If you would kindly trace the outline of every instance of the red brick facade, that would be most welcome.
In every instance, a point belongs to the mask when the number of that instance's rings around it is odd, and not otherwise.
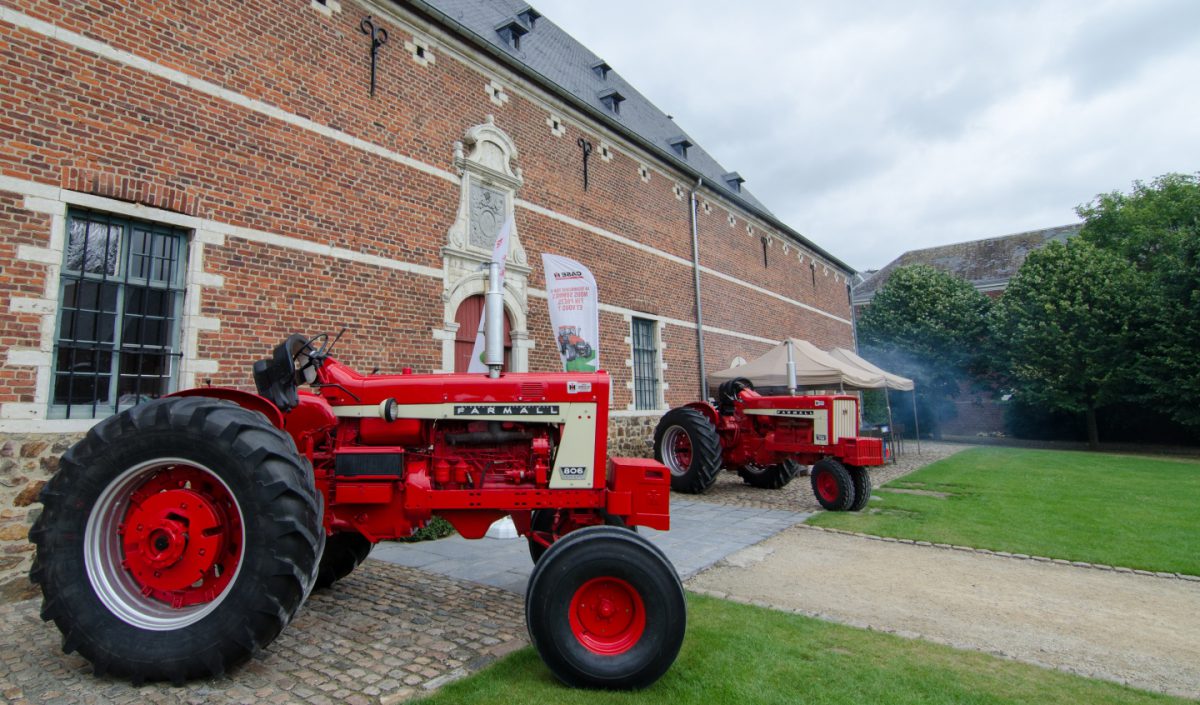
[[[678,404],[698,396],[696,341],[695,321],[687,177],[556,100],[551,94],[472,51],[472,46],[409,14],[402,3],[371,5],[348,0],[330,16],[299,0],[269,2],[131,3],[118,10],[108,4],[0,0],[9,11],[0,21],[0,174],[7,178],[0,186],[0,361],[9,349],[38,350],[44,310],[27,311],[12,298],[47,299],[46,272],[56,265],[20,254],[18,247],[47,248],[54,211],[27,207],[37,184],[62,189],[60,200],[101,210],[110,202],[142,204],[149,220],[158,210],[415,266],[419,273],[224,234],[201,248],[203,271],[221,284],[201,288],[199,315],[220,323],[198,331],[197,358],[215,362],[215,369],[198,374],[216,384],[249,385],[249,365],[287,332],[351,327],[340,356],[362,368],[435,370],[442,366],[441,344],[430,332],[444,323],[443,281],[428,271],[443,269],[442,248],[456,214],[459,191],[452,144],[489,115],[517,146],[524,180],[515,214],[535,290],[542,286],[539,253],[552,252],[575,258],[593,269],[602,295],[601,358],[615,379],[614,409],[628,406],[629,311],[662,318],[667,404]],[[753,357],[790,334],[826,347],[852,345],[845,273],[813,254],[707,189],[700,190],[699,227],[708,370],[723,369],[734,356]],[[553,369],[558,365],[542,297],[528,300],[529,369]],[[36,367],[0,363],[0,404],[35,402]],[[380,53],[377,95],[368,96],[367,40],[357,25],[369,13],[393,35]],[[612,160],[591,159],[589,190],[582,191],[578,137],[612,145]],[[435,62],[422,66],[402,45],[415,37],[429,44]],[[577,226],[574,220],[645,245],[652,253]],[[509,100],[497,106],[484,88],[493,79],[502,85]],[[556,137],[546,122],[551,112],[564,122],[566,133]],[[651,168],[648,182],[638,175],[642,164]],[[762,237],[770,239],[764,266]]]

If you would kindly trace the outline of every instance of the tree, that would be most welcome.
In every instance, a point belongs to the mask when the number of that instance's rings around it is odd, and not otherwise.
[[[1129,259],[1145,279],[1143,304],[1144,324],[1137,330],[1134,342],[1134,370],[1143,401],[1148,401],[1180,423],[1200,427],[1200,238],[1200,180],[1195,175],[1167,174],[1148,184],[1136,181],[1130,194],[1115,192],[1101,195],[1077,211],[1085,222],[1080,238]]]
[[[1001,343],[1018,398],[1025,404],[1040,404],[1049,409],[1085,414],[1090,446],[1097,447],[1099,439],[1095,410],[1126,397],[1134,376],[1134,331],[1138,325],[1139,305],[1143,293],[1135,267],[1125,258],[1077,238],[1065,244],[1054,242],[1030,254],[1000,300],[994,315],[995,339]]]
[[[894,271],[858,320],[859,341],[867,358],[915,381],[919,400],[927,408],[938,409],[958,394],[960,383],[984,371],[987,366],[988,313],[991,307],[990,300],[965,281],[927,265],[911,265]]]

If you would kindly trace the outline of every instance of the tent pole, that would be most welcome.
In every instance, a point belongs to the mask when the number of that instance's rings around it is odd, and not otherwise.
[[[889,435],[891,436],[892,460],[893,465],[897,462],[897,453],[896,436],[892,413],[892,409],[890,405],[890,389],[886,386],[884,387],[885,395],[885,402],[887,410]]]
[[[921,454],[920,442],[919,423],[917,408],[915,386],[912,392],[912,398],[914,418],[914,423],[916,435],[917,455]]]

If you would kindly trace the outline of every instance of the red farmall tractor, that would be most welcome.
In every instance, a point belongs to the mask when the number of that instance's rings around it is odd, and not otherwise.
[[[798,475],[802,465],[811,465],[812,488],[819,503],[828,510],[862,510],[871,496],[871,482],[867,467],[884,464],[881,439],[857,437],[858,416],[857,397],[846,395],[812,396],[763,396],[756,392],[748,379],[738,378],[719,385],[717,403],[695,402],[669,411],[659,422],[654,437],[655,457],[670,469],[672,490],[696,494],[709,490],[722,467],[738,473],[749,485],[770,489],[782,488]]]
[[[219,675],[273,641],[315,586],[326,586],[353,571],[377,541],[408,536],[435,515],[446,518],[466,538],[480,538],[495,520],[510,515],[538,559],[525,595],[530,639],[555,676],[570,685],[615,688],[644,687],[659,678],[675,660],[685,632],[685,601],[678,575],[661,551],[627,527],[669,528],[669,483],[667,469],[651,460],[606,458],[609,378],[605,373],[499,374],[428,374],[362,375],[332,358],[328,336],[292,336],[253,368],[259,395],[228,388],[197,388],[147,402],[101,422],[63,456],[59,470],[42,492],[43,511],[30,535],[38,550],[31,576],[45,594],[42,615],[60,628],[66,652],[77,651],[94,664],[95,673],[174,682]],[[502,361],[502,348],[488,359]]]

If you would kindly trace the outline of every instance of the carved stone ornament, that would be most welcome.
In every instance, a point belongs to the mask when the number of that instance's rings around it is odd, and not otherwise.
[[[454,143],[454,165],[461,176],[459,205],[455,221],[448,231],[445,245],[442,250],[444,271],[443,301],[445,308],[443,326],[433,330],[434,338],[443,344],[443,370],[453,370],[455,321],[457,310],[468,297],[484,293],[487,279],[483,266],[490,260],[496,236],[506,220],[514,216],[515,197],[523,182],[521,170],[516,164],[518,156],[516,147],[511,138],[495,124],[493,116],[489,115],[484,123],[467,129],[460,141]],[[504,290],[505,307],[512,325],[513,355],[513,371],[528,370],[528,351],[534,344],[527,330],[529,263],[515,224],[510,243]]]

